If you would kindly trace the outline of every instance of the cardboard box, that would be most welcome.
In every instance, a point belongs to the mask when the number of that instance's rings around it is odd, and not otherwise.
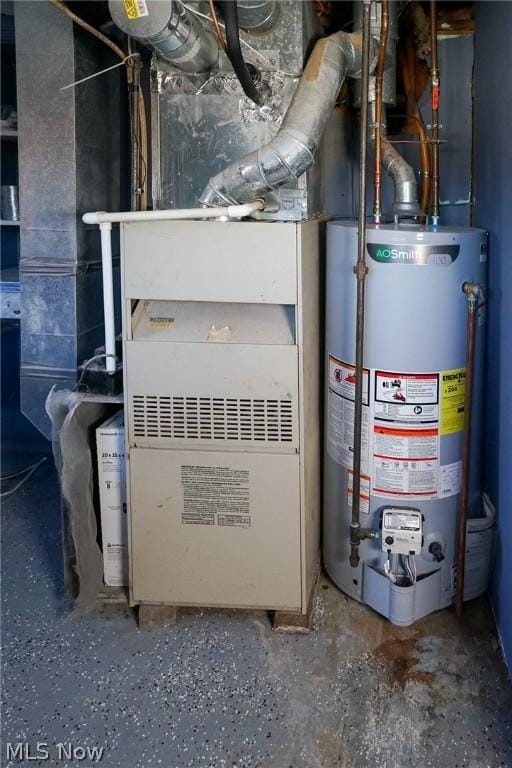
[[[128,585],[128,542],[125,469],[124,414],[122,409],[97,428],[96,434],[98,469],[104,572],[105,585],[116,587]]]

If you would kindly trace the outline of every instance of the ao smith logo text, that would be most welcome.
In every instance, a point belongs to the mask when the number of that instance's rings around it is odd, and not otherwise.
[[[390,263],[394,263],[416,265],[449,266],[458,257],[460,249],[460,245],[434,245],[420,244],[408,245],[406,244],[394,245],[367,243],[367,247],[370,257],[375,261],[383,264]]]

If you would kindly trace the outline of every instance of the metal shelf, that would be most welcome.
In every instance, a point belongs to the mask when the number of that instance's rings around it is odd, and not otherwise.
[[[15,226],[19,227],[20,225],[20,221],[4,220],[0,220],[0,226]]]

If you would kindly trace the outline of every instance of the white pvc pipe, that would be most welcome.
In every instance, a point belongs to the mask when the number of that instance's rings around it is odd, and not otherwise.
[[[263,201],[257,200],[250,203],[221,207],[190,209],[174,209],[147,211],[113,212],[86,212],[82,217],[83,222],[87,224],[99,224],[108,222],[115,223],[149,221],[202,219],[229,218],[242,218],[250,215],[257,210],[262,210],[264,206]]]
[[[109,213],[105,212],[86,212],[82,217],[83,222],[87,224],[96,224],[100,226],[103,288],[106,370],[110,375],[116,372],[114,295],[113,283],[111,233],[113,223],[119,223],[141,221],[182,220],[201,219],[228,218],[243,218],[264,207],[263,201],[259,200],[249,203],[224,207],[191,209],[179,209],[148,211],[120,212]]]
[[[114,301],[112,259],[111,236],[112,225],[109,221],[100,223],[102,266],[103,292],[104,314],[104,332],[105,336],[106,372],[113,374],[116,370],[115,339],[115,324]]]

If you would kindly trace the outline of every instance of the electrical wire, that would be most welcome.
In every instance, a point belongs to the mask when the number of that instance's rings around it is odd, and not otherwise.
[[[71,88],[95,78],[101,75],[109,72],[124,65],[131,58],[139,56],[139,54],[137,53],[128,54],[128,55],[118,63],[111,66],[103,69],[85,77],[64,86],[60,88],[60,91],[64,91]]]
[[[416,567],[415,560],[413,555],[403,556],[403,564],[412,586],[416,583]]]
[[[14,479],[24,474],[29,471],[36,466],[36,463],[33,464],[18,471],[4,475],[0,475],[0,483],[8,480]]]
[[[102,353],[93,356],[84,362],[82,366],[82,371],[78,381],[73,390],[76,392],[82,384],[86,371],[90,364],[100,359],[105,359],[108,357],[113,357],[117,361],[118,359],[116,355],[110,354]]]
[[[384,572],[387,577],[392,583],[396,583],[397,580],[396,573],[393,573],[392,566],[393,560],[392,562],[392,557],[391,552],[388,552],[387,558],[384,564]]]
[[[12,475],[4,476],[1,479],[2,481],[13,478],[19,476],[22,474],[26,475],[15,485],[16,486],[8,491],[0,493],[0,498],[4,498],[9,496],[13,494],[19,490],[29,479],[32,475],[47,459],[47,457],[43,457],[41,460],[21,471],[17,473],[13,473]]]

